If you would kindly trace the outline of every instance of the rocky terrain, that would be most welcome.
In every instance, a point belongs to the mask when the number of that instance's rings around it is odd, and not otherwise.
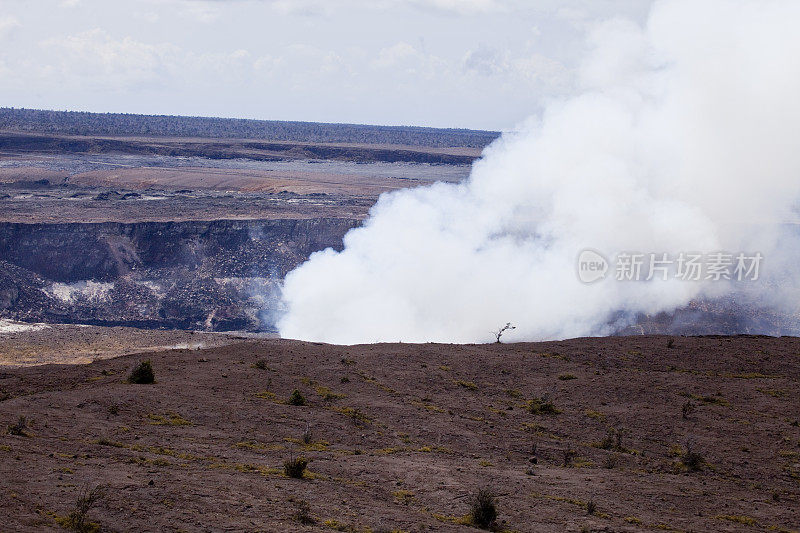
[[[340,246],[342,237],[358,221],[346,218],[187,221],[171,222],[33,224],[0,223],[0,249],[4,251],[0,263],[0,307],[16,319],[95,324],[218,330],[238,330],[269,329],[269,316],[262,314],[276,308],[277,285],[285,273],[317,250],[332,246]]]
[[[796,532],[800,523],[800,341],[796,338],[639,336],[524,344],[334,346],[279,340],[262,340],[200,350],[180,349],[101,360],[86,365],[4,368],[0,374],[0,509],[4,531],[58,530],[72,512],[81,493],[102,487],[83,518],[106,531],[476,531],[470,522],[471,498],[481,487],[489,487],[496,497],[496,530],[525,532],[750,531]],[[126,384],[130,371],[142,359],[151,359],[156,384]],[[301,457],[310,461],[301,479],[287,477],[283,462]]]
[[[341,247],[344,234],[360,223],[381,192],[439,181],[459,181],[468,175],[470,163],[480,154],[480,147],[370,144],[274,140],[167,137],[110,137],[13,131],[0,133],[0,318],[30,321],[220,331],[272,331],[278,307],[278,287],[285,274],[320,249]],[[319,127],[335,133],[361,131],[356,127]],[[403,139],[407,132],[390,129],[383,133]]]

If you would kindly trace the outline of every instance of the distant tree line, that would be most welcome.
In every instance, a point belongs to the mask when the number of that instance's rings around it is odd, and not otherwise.
[[[370,144],[394,144],[425,147],[461,147],[482,148],[500,136],[498,132],[462,129],[444,129],[408,126],[374,126],[368,125],[216,118],[60,111],[4,108],[0,108],[0,130],[36,133],[52,133],[76,135],[152,136],[259,139],[275,141],[361,143]]]

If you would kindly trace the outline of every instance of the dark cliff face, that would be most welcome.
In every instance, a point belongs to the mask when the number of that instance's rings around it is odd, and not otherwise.
[[[233,220],[172,222],[42,224],[0,223],[0,315],[20,319],[224,330],[237,329],[269,329],[273,326],[265,317],[273,314],[277,304],[279,283],[283,276],[315,251],[329,247],[340,248],[344,234],[359,222],[346,218],[321,218],[317,219]]]

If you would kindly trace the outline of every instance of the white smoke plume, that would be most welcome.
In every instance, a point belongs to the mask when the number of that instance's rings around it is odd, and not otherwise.
[[[760,251],[765,256],[763,269],[785,263],[778,240],[780,224],[792,220],[800,189],[800,106],[800,2],[793,0],[676,0],[655,3],[644,27],[623,19],[601,23],[589,34],[592,50],[582,66],[580,94],[551,102],[543,113],[488,147],[467,181],[388,193],[381,197],[362,226],[346,234],[343,251],[324,250],[286,276],[282,296],[287,311],[277,324],[282,337],[346,344],[381,341],[487,342],[493,340],[490,331],[510,321],[517,326],[503,340],[535,340],[609,334],[636,314],[673,310],[700,296],[715,297],[733,289],[718,282],[657,281],[624,283],[609,279],[587,286],[576,277],[576,257],[584,247],[610,254],[627,251],[678,253],[682,251]]]

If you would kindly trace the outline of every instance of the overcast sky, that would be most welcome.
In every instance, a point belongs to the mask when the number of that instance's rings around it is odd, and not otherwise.
[[[585,28],[594,21],[620,16],[640,21],[646,17],[649,1],[637,0],[0,0],[0,106],[94,111],[192,115],[311,121],[508,129],[537,111],[545,97],[572,90],[574,70],[583,48]]]

